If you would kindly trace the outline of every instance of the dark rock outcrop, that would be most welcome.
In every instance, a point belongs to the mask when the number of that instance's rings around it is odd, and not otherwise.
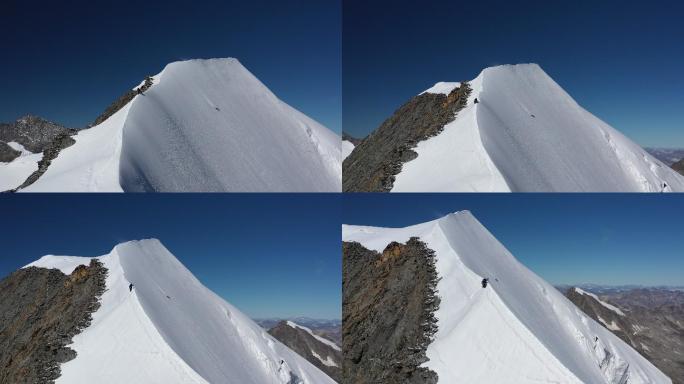
[[[342,140],[345,140],[351,142],[354,146],[358,146],[363,140],[364,139],[359,139],[354,137],[343,131],[342,134]]]
[[[106,120],[118,111],[132,100],[136,95],[141,94],[151,87],[153,84],[152,78],[148,76],[145,80],[142,86],[141,86],[135,90],[129,90],[121,96],[106,108],[104,112],[98,116],[95,120],[89,127],[98,125]]]
[[[74,336],[90,325],[92,319],[91,314],[99,308],[99,299],[105,289],[106,270],[101,263],[93,259],[88,266],[82,265],[78,267],[68,276],[56,269],[30,267],[18,270],[0,281],[0,362],[0,383],[53,383],[61,374],[59,364],[74,359],[77,353],[68,347]]]
[[[15,192],[32,184],[36,181],[46,172],[52,161],[57,157],[61,150],[74,144],[75,140],[68,134],[60,134],[44,150],[42,159],[38,163],[38,169],[31,174],[19,187],[16,188],[11,192]]]
[[[20,156],[21,152],[14,149],[6,143],[1,141],[0,142],[0,162],[10,162],[14,160],[16,158]]]
[[[303,329],[288,325],[286,321],[282,321],[268,331],[271,335],[321,370],[337,382],[341,382],[342,352],[333,348],[318,340]],[[322,359],[329,363],[323,365]],[[318,357],[314,356],[314,351]]]
[[[566,297],[570,300],[587,315],[605,327],[632,347],[672,379],[673,384],[684,384],[684,320],[684,292],[665,288],[647,288],[608,290],[597,296],[603,301],[619,308],[623,312],[623,316],[607,308],[591,296],[579,293],[573,287],[564,291]]]
[[[0,141],[5,142],[16,142],[22,145],[28,150],[34,153],[38,153],[43,152],[43,157],[38,164],[39,168],[34,172],[19,186],[8,192],[14,192],[35,182],[47,169],[53,159],[56,158],[61,150],[75,143],[75,140],[71,136],[77,133],[77,130],[64,127],[55,123],[33,116],[25,116],[10,124],[0,124]],[[0,143],[0,159],[7,152],[2,149],[4,143]]]
[[[343,192],[387,192],[392,189],[395,177],[401,170],[402,164],[416,158],[418,154],[412,150],[419,142],[442,133],[444,126],[454,120],[458,112],[465,107],[471,90],[468,82],[463,82],[461,86],[454,89],[449,95],[428,93],[424,93],[414,97],[401,107],[377,129],[364,139],[343,162]]]
[[[16,142],[22,145],[29,151],[36,153],[42,152],[58,137],[64,135],[72,135],[76,133],[76,130],[64,127],[36,116],[27,115],[12,123],[0,123],[0,141],[7,143],[12,142]]]
[[[393,242],[381,253],[366,249],[361,244],[354,242],[343,242],[343,382],[351,384],[381,383],[388,384],[436,384],[437,374],[420,365],[428,360],[425,353],[437,330],[437,322],[434,313],[439,306],[440,301],[436,294],[437,276],[434,252],[415,236],[405,244]]]

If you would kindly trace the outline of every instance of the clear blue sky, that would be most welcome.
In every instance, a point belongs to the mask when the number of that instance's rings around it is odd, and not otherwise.
[[[303,316],[340,319],[341,315],[341,262],[340,239],[341,206],[339,194],[117,194],[56,194],[10,195],[0,196],[0,210],[2,217],[0,272],[2,277],[46,254],[81,256],[99,256],[107,253],[118,243],[130,240],[154,237],[159,239],[202,283],[252,317],[280,317]]]
[[[439,81],[457,81],[474,79],[483,68],[494,65],[536,62],[581,105],[643,146],[684,147],[684,2],[672,0],[636,1],[607,0],[551,1],[530,1],[482,0],[464,1],[434,0],[425,2],[396,0],[361,1],[345,0],[343,4],[343,73],[344,130],[360,138],[374,129],[406,101]]]
[[[271,0],[227,1],[157,1],[29,1],[7,0],[2,3],[0,22],[3,31],[0,37],[0,121],[12,121],[25,114],[35,114],[72,127],[82,127],[91,122],[113,101],[127,90],[137,85],[145,76],[157,74],[169,62],[192,58],[235,57],[284,101],[335,131],[341,131],[341,2],[337,0],[324,1],[312,0],[279,1]]]
[[[344,198],[343,222],[348,224],[401,227],[433,220],[452,212],[467,209],[520,261],[536,273],[553,284],[574,283],[665,285],[684,285],[684,246],[682,241],[684,210],[684,194],[346,194]]]

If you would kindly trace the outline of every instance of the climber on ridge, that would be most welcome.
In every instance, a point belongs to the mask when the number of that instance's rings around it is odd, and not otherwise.
[[[486,288],[489,280],[488,278],[483,278],[481,284],[482,284],[482,288]]]
[[[131,292],[134,286],[131,282],[129,285],[129,292]]]

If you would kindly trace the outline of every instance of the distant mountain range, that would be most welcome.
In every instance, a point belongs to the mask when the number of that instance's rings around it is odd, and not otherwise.
[[[684,148],[663,148],[645,147],[644,149],[652,155],[664,163],[670,166],[679,161],[684,159]]]
[[[278,324],[268,330],[271,335],[317,367],[326,373],[337,382],[341,383],[342,352],[340,345],[325,337],[320,335],[309,328],[291,321],[280,321]]]
[[[342,321],[339,319],[318,319],[307,317],[290,317],[288,318],[268,318],[254,319],[255,322],[265,329],[268,330],[276,326],[283,321],[290,321],[308,328],[318,335],[325,337],[333,341],[339,345],[342,343],[341,336],[341,331]]]
[[[0,281],[0,383],[51,383],[57,379],[61,383],[145,383],[332,384],[336,382],[323,371],[279,341],[233,306],[208,289],[155,238],[118,244],[106,255],[96,257],[58,256],[44,256]],[[314,349],[327,362],[322,349]]]
[[[583,288],[573,287],[563,289],[566,296],[586,314],[629,344],[671,378],[674,383],[684,383],[684,291],[681,287],[673,288],[610,288],[593,286],[593,288]]]

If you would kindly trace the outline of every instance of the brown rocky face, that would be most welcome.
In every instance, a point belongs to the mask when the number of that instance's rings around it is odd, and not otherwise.
[[[74,359],[77,353],[68,347],[73,336],[79,333],[91,323],[91,314],[99,308],[99,298],[104,291],[107,271],[99,261],[92,259],[89,266],[81,265],[68,276],[58,270],[32,267],[21,269],[0,281],[0,362],[0,383],[53,383],[60,375],[59,364]]]
[[[453,90],[448,95],[425,93],[414,97],[401,107],[377,129],[367,137],[363,139],[349,156],[343,161],[343,192],[386,192],[391,190],[396,176],[401,170],[402,164],[416,158],[417,154],[413,149],[420,142],[441,133],[445,125],[454,120],[458,112],[466,106],[467,99],[471,92],[471,88],[467,82],[463,82],[461,86]]]
[[[424,353],[437,329],[434,313],[439,305],[439,299],[436,295],[437,274],[434,264],[434,253],[416,237],[404,244],[392,242],[380,253],[365,248],[359,243],[343,242],[343,353],[342,382],[353,384],[370,383],[407,384],[420,383],[424,384],[437,383],[437,374],[419,365],[428,360]]]

